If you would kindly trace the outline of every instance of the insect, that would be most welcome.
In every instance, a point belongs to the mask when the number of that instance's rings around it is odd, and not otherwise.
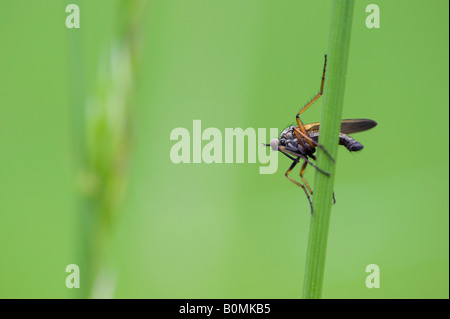
[[[308,164],[327,176],[331,175],[317,166],[309,159],[316,160],[315,152],[317,147],[321,148],[328,157],[334,162],[334,160],[328,152],[322,145],[318,143],[320,123],[303,124],[299,116],[323,95],[327,58],[325,54],[325,59],[322,76],[320,90],[318,94],[297,113],[296,118],[297,126],[290,126],[283,130],[279,139],[274,139],[268,144],[264,146],[270,146],[272,150],[279,151],[292,160],[293,162],[284,175],[292,182],[303,189],[309,202],[312,215],[314,212],[310,195],[314,193],[303,176]],[[347,134],[365,131],[378,125],[375,121],[368,119],[349,119],[342,120],[339,138],[339,145],[342,145],[352,152],[363,150],[363,145],[348,135]],[[290,177],[289,174],[300,161],[304,160],[300,172],[300,177],[303,181],[304,185]],[[335,203],[334,196],[333,192],[333,200]]]

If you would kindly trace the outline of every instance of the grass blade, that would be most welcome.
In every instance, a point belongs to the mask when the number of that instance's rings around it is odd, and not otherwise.
[[[354,1],[350,0],[334,0],[333,2],[327,72],[324,93],[319,143],[327,149],[331,156],[336,159],[345,85]],[[327,241],[333,191],[335,166],[331,160],[322,150],[318,149],[317,165],[332,175],[328,176],[316,171],[315,179],[315,191],[313,200],[314,214],[311,218],[305,275],[304,298],[309,299],[316,299],[321,298],[325,263]]]

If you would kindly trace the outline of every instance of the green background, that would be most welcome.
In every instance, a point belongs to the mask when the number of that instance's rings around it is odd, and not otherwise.
[[[203,128],[283,128],[295,121],[295,113],[318,91],[324,54],[327,50],[331,9],[331,1],[277,1],[245,0],[209,1],[148,1],[144,26],[145,33],[133,108],[133,147],[129,186],[117,216],[111,248],[118,278],[114,296],[121,298],[301,298],[309,223],[309,205],[302,191],[283,177],[290,161],[280,154],[277,174],[259,175],[259,164],[173,164],[169,159],[171,130],[183,126],[192,132],[192,120],[201,118]],[[365,145],[363,152],[352,154],[342,148],[338,155],[335,191],[337,202],[332,208],[323,293],[324,298],[449,298],[449,253],[448,62],[448,1],[380,1],[381,29],[367,29],[365,7],[374,1],[356,1],[355,6],[343,118],[370,118],[379,122],[375,129],[353,136]],[[118,2],[114,1],[1,1],[0,19],[0,298],[73,298],[78,294],[65,286],[66,265],[79,262],[77,255],[80,237],[75,139],[71,59],[69,49],[84,62],[86,93],[94,93],[99,61],[117,32]],[[69,2],[81,4],[81,30],[65,28],[65,6]],[[380,289],[368,289],[365,285],[367,264],[380,266]],[[321,100],[301,118],[306,123],[320,120]],[[314,172],[310,169],[305,176],[313,184]]]

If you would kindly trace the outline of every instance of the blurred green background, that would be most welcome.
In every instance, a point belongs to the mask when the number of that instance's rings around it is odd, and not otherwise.
[[[327,50],[332,1],[234,1],[161,0],[147,2],[141,27],[143,33],[141,55],[133,93],[129,183],[115,217],[109,249],[116,279],[113,296],[120,298],[301,298],[309,223],[309,205],[302,191],[283,177],[290,161],[280,154],[277,174],[259,175],[259,164],[173,164],[169,159],[171,130],[182,126],[192,132],[192,120],[201,118],[203,128],[283,128],[295,121],[296,111],[318,91],[324,54]],[[363,152],[352,154],[343,148],[339,151],[335,189],[337,204],[332,208],[323,298],[449,298],[449,187],[448,0],[419,1],[380,1],[381,29],[367,29],[365,7],[374,1],[356,1],[355,6],[343,118],[371,118],[378,122],[376,129],[353,136],[365,145]],[[120,30],[121,6],[114,0],[80,1],[1,1],[0,19],[0,298],[73,298],[81,295],[65,286],[67,264],[81,264],[79,252],[84,230],[80,225],[80,196],[76,114],[82,113],[89,96],[96,95],[99,65]],[[67,3],[80,4],[81,29],[66,29]],[[380,289],[368,289],[365,285],[367,264],[380,266]],[[302,117],[305,123],[320,120],[321,100]],[[313,187],[314,173],[312,169],[305,175]],[[89,269],[81,269],[82,283]]]

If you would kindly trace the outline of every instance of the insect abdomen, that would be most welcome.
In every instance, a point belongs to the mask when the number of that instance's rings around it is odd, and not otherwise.
[[[339,145],[341,145],[345,146],[348,150],[353,152],[362,150],[364,147],[363,145],[351,137],[343,133],[340,133],[339,138]],[[310,132],[309,135],[313,140],[318,141],[319,133],[320,132]]]
[[[350,151],[359,151],[363,149],[364,147],[363,145],[351,137],[345,134],[341,133],[340,132],[339,140],[339,144],[344,146]]]

